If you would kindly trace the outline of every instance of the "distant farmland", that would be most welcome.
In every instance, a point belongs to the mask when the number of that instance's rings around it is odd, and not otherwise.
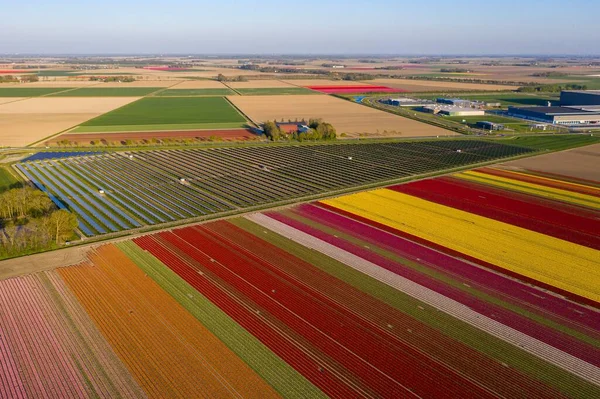
[[[160,87],[98,87],[100,88],[92,87],[85,87],[72,90],[68,90],[53,94],[51,96],[62,97],[141,97],[161,89]]]
[[[59,87],[55,87],[51,88],[47,87],[0,87],[0,97],[35,97],[48,94],[60,92],[65,90],[69,90],[69,88]]]
[[[330,123],[336,128],[338,135],[344,133],[349,136],[354,137],[361,135],[385,137],[405,137],[442,136],[457,135],[457,133],[434,126],[347,101],[327,95],[320,94],[318,95],[269,96],[232,96],[228,99],[255,122],[259,123],[269,120],[308,120],[312,118],[321,118]]]
[[[176,130],[178,125],[190,125],[184,129],[203,128],[204,123],[211,128],[221,127],[225,128],[240,127],[246,122],[245,118],[222,97],[191,97],[169,98],[148,97],[83,123],[81,128],[76,130],[78,132],[112,130],[118,131],[120,126],[128,126],[132,127],[139,125],[139,129],[132,129],[144,131],[147,125],[156,125],[158,129],[166,129],[164,125],[169,125],[169,130]]]
[[[233,91],[227,88],[207,88],[203,89],[170,89],[164,90],[156,94],[156,96],[165,97],[172,97],[199,96],[219,96],[236,95]]]
[[[445,142],[412,142],[380,144],[345,144],[281,147],[224,148],[200,150],[165,150],[124,153],[113,153],[20,163],[16,167],[40,188],[49,192],[57,206],[70,209],[78,215],[80,230],[87,236],[91,236],[180,220],[201,217],[276,203],[353,187],[385,181],[532,152],[531,149],[487,142],[458,140]]]

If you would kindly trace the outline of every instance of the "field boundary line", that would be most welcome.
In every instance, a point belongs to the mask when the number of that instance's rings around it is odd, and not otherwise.
[[[257,127],[261,125],[255,121],[246,114],[231,101],[228,97],[229,96],[224,96],[223,98],[242,116],[248,121],[249,121]]]
[[[175,86],[176,86],[184,81],[177,81],[177,82],[169,86],[163,87],[142,97],[142,98],[147,97],[153,97],[157,94],[163,91],[170,89]]]
[[[222,84],[231,90],[235,93],[240,96],[243,96],[243,94],[238,91],[234,88],[229,85],[224,81],[221,81]]]

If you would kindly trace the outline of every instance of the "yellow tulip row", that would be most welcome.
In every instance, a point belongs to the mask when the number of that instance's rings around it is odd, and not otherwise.
[[[328,205],[369,219],[459,252],[575,294],[600,302],[600,251],[505,223],[438,204],[412,196],[386,189],[379,189],[324,201]]]
[[[474,171],[469,171],[455,174],[452,176],[462,179],[520,192],[560,201],[584,206],[596,209],[600,209],[600,198],[588,195],[560,189],[540,185],[482,173]]]
[[[593,192],[600,194],[600,188],[588,185],[581,184],[569,181],[565,182],[566,181],[551,178],[542,176],[535,175],[534,177],[539,180],[546,182],[563,184],[567,183],[570,186],[576,187],[580,187]],[[510,174],[517,175],[527,177],[531,177],[531,174],[510,170]],[[504,172],[507,172],[507,170],[499,169]]]

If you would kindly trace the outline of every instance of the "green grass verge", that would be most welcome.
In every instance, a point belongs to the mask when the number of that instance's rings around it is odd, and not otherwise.
[[[565,134],[563,135],[531,136],[523,136],[506,138],[496,139],[494,141],[517,146],[530,148],[545,151],[557,151],[598,143],[600,143],[600,135],[591,136],[589,135],[577,134],[569,135]]]
[[[147,97],[124,106],[83,123],[82,126],[108,126],[168,124],[230,123],[246,123],[245,118],[223,97],[183,97],[171,98]]]
[[[514,346],[477,329],[450,316],[401,292],[331,258],[288,239],[269,230],[268,235],[268,241],[291,254],[310,263],[318,268],[360,290],[374,297],[452,338],[494,359],[517,369],[524,373],[553,387],[569,396],[578,398],[595,397],[600,394],[600,388],[556,366],[550,364]],[[265,228],[246,219],[240,218],[230,219],[230,222],[259,237],[265,237]]]
[[[175,97],[198,96],[220,96],[237,95],[233,90],[226,88],[211,88],[209,89],[169,89],[161,91],[156,94],[157,97]]]
[[[0,87],[0,97],[35,97],[55,93],[66,90],[69,90],[69,88],[54,88],[32,87]]]
[[[321,391],[290,366],[220,309],[151,254],[143,250],[131,241],[115,244],[148,275],[216,336],[284,397],[297,398],[322,398],[326,397]]]
[[[8,169],[4,167],[0,167],[0,193],[8,190],[12,188],[19,187],[21,186],[22,182],[15,177]]]
[[[252,88],[234,89],[242,95],[246,95],[250,96],[255,95],[299,95],[322,94],[315,91],[308,89],[300,87],[285,87],[281,88]]]
[[[53,97],[132,97],[145,96],[161,89],[160,87],[112,87],[114,88],[107,87],[103,88],[86,87],[80,88],[52,94]]]
[[[81,71],[73,70],[45,70],[43,69],[38,71],[36,70],[31,70],[35,72],[37,76],[42,77],[53,77],[74,76],[79,76]]]
[[[459,93],[455,96],[464,99],[491,102],[499,102],[503,107],[512,106],[546,106],[548,101],[552,101],[556,102],[558,100],[558,96],[543,94],[512,92],[514,93],[481,93]],[[433,100],[440,97],[455,97],[445,94],[434,94],[429,93],[425,94],[414,94],[414,97]]]
[[[189,130],[201,130],[224,129],[232,129],[245,127],[246,123],[232,122],[234,123],[203,123],[181,124],[164,124],[142,125],[124,125],[102,126],[80,126],[66,133],[115,133],[141,131],[141,132],[150,131],[166,131]]]

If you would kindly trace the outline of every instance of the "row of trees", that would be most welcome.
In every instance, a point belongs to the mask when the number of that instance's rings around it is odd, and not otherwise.
[[[218,74],[217,79],[217,81],[222,82],[244,82],[248,80],[243,76],[229,77],[228,77],[222,74]]]
[[[18,77],[13,75],[0,75],[0,83],[7,83],[24,82],[22,83],[31,82],[35,82],[39,81],[39,77],[36,75],[23,75]]]
[[[518,88],[518,92],[537,92],[556,93],[560,92],[564,90],[587,90],[587,86],[579,84],[550,84],[548,85],[526,86]]]
[[[113,82],[123,82],[128,83],[136,81],[136,78],[132,76],[120,75],[116,75],[114,76],[90,76],[89,80],[92,81]]]
[[[28,187],[13,189],[0,193],[0,258],[20,255],[26,253],[49,249],[59,245],[72,236],[78,225],[77,216],[66,210],[58,210],[49,198],[41,191]]]

